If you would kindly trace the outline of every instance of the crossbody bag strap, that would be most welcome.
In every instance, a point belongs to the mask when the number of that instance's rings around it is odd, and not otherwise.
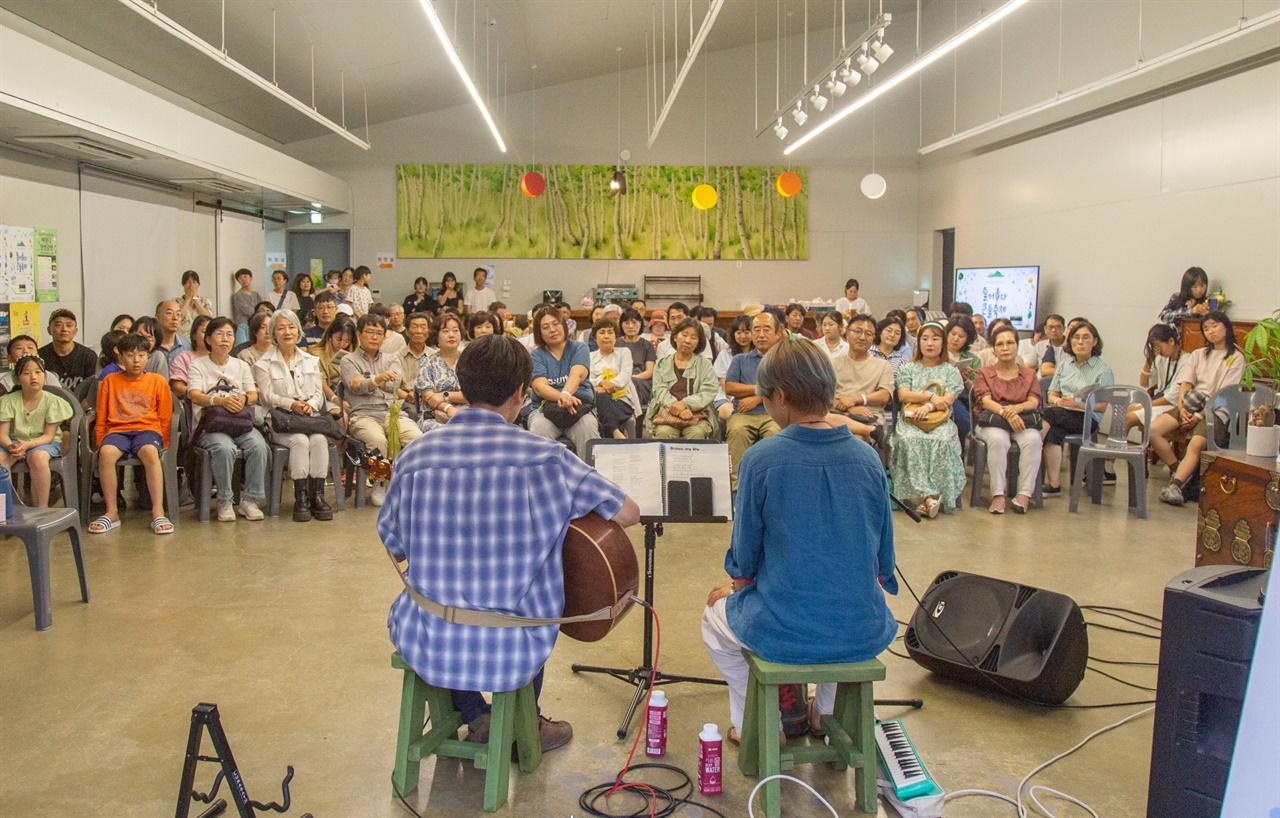
[[[400,563],[391,552],[386,551],[408,594],[418,606],[428,613],[449,623],[482,627],[527,627],[607,620],[618,617],[626,608],[630,598],[625,596],[612,606],[603,608],[591,613],[571,617],[551,618],[535,618],[466,609],[443,605],[420,594],[409,583]]]

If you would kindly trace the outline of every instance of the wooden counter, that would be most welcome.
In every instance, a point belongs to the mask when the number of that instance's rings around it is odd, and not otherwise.
[[[1195,565],[1239,565],[1270,568],[1280,516],[1280,471],[1275,457],[1249,457],[1242,451],[1219,451],[1204,452],[1200,463],[1201,484],[1195,554]]]

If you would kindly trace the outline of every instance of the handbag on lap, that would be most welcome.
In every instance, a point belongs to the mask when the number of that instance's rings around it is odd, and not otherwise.
[[[932,404],[918,403],[908,403],[903,405],[902,419],[925,432],[930,432],[946,422],[951,416],[951,407],[933,409],[924,420],[913,417],[913,413],[923,407]],[[932,391],[941,397],[944,393],[943,388],[940,383],[934,381],[926,385],[923,391]]]

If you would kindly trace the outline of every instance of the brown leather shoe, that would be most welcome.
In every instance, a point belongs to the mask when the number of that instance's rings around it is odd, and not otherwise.
[[[491,714],[485,713],[478,717],[468,724],[468,732],[465,740],[469,742],[482,743],[487,743],[490,735],[490,730]]]
[[[545,716],[539,716],[539,737],[541,749],[543,753],[562,747],[572,739],[573,733],[572,727],[568,722],[552,720]]]

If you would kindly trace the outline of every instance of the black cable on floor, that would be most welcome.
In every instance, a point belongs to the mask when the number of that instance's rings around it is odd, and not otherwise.
[[[1129,666],[1159,667],[1159,662],[1153,662],[1131,661],[1114,660],[1097,657],[1090,655],[1088,659],[1099,663],[1116,665]]]
[[[625,781],[631,788],[617,790],[617,794],[631,794],[640,797],[640,804],[636,810],[629,812],[607,812],[599,804],[617,785],[617,780],[609,781],[584,791],[579,800],[579,806],[587,814],[604,818],[641,818],[652,815],[658,818],[666,818],[685,805],[694,806],[720,818],[727,818],[724,814],[706,804],[691,799],[694,789],[693,781],[684,770],[673,765],[652,762],[632,765],[630,771],[645,769],[664,770],[678,775],[681,780],[675,787],[668,789],[647,782]],[[656,800],[657,808],[654,812],[653,805]]]
[[[1101,612],[1108,612],[1117,611],[1130,614],[1162,624],[1162,618],[1127,608],[1101,605],[1083,605],[1079,607],[1083,610],[1091,610]]]
[[[1156,640],[1160,640],[1160,635],[1156,634],[1115,627],[1094,622],[1088,622],[1086,619],[1086,624],[1091,628],[1097,628]]]
[[[1094,610],[1088,610],[1087,613],[1102,616],[1109,616],[1129,623],[1139,627],[1151,629],[1156,632],[1160,632],[1163,626],[1138,619],[1129,617],[1121,614]],[[1083,608],[1081,612],[1086,612]]]
[[[393,773],[392,780],[391,778],[393,792],[396,797],[404,807],[406,809],[416,818],[422,818],[424,817],[411,806],[400,792],[396,786]]]
[[[1130,687],[1148,692],[1156,692],[1155,688],[1148,687],[1128,681],[1091,666],[1086,666],[1086,669]]]

